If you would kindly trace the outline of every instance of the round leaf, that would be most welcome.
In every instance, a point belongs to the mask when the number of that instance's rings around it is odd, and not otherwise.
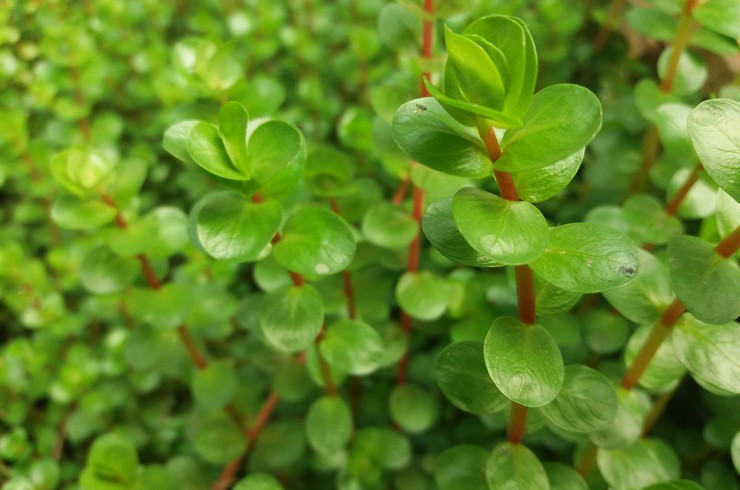
[[[649,390],[663,392],[675,387],[685,373],[685,369],[675,354],[671,334],[662,343],[639,379],[639,385]],[[636,330],[630,338],[624,353],[624,360],[625,366],[630,366],[647,339],[651,330],[651,326],[645,325]]]
[[[609,449],[623,448],[632,444],[638,439],[641,433],[645,417],[651,407],[651,400],[646,394],[636,389],[630,390],[619,388],[617,392],[618,398],[618,403],[616,415],[609,424],[599,430],[589,433],[589,439],[600,448]]]
[[[452,447],[446,450],[437,457],[434,470],[435,481],[439,490],[488,490],[488,486],[484,476],[489,453],[484,448],[467,444]]]
[[[54,200],[51,211],[51,218],[62,228],[73,230],[90,230],[98,228],[112,221],[117,214],[117,210],[97,199],[81,200],[71,196],[64,195]]]
[[[221,465],[227,464],[243,454],[247,446],[247,442],[243,431],[225,411],[220,410],[212,413],[205,419],[200,422],[194,435],[194,448],[197,454],[205,460],[211,463]]]
[[[316,289],[310,285],[304,285],[300,287],[288,286],[273,290],[264,297],[260,317],[260,325],[263,335],[273,347],[284,351],[293,352],[305,349],[313,342],[320,332],[324,320],[323,299]]]
[[[573,468],[561,463],[547,462],[543,464],[551,490],[588,490],[588,485],[580,474]]]
[[[366,238],[371,242],[382,247],[393,248],[400,248],[408,246],[418,232],[418,225],[411,215],[399,207],[388,202],[384,202],[370,208],[365,215],[362,222],[362,231]]]
[[[444,279],[439,277],[428,271],[422,271],[416,273],[408,272],[404,273],[397,284],[395,292],[399,304],[406,313],[419,320],[430,321],[441,317],[449,304],[450,284]]]
[[[389,407],[391,418],[402,430],[412,433],[419,433],[427,430],[433,423],[437,415],[437,406],[435,400],[424,390],[416,386],[408,384],[404,384],[395,387],[390,395],[389,402]]]
[[[384,345],[379,333],[371,326],[359,320],[346,319],[335,322],[327,328],[319,347],[327,363],[339,370],[355,375],[365,375],[376,370],[382,362],[384,357]]]
[[[85,488],[102,488],[102,483],[118,482],[125,486],[133,483],[139,466],[138,456],[134,447],[129,441],[115,434],[107,434],[95,440],[87,456],[87,464],[81,476],[80,481]]]
[[[525,446],[521,444],[512,444],[508,442],[504,442],[497,445],[490,454],[486,466],[486,478],[489,490],[505,490],[513,487],[522,490],[549,490],[549,485],[545,470],[535,454]]]
[[[680,473],[680,467],[678,459],[673,450],[665,443],[656,439],[642,439],[625,448],[612,450],[603,449],[597,452],[597,461],[599,469],[605,480],[614,488],[620,489],[641,488],[651,484],[677,478]]]
[[[545,328],[540,325],[527,325],[511,317],[502,316],[496,319],[491,326],[485,340],[484,349],[486,367],[495,384],[507,398],[524,406],[537,407],[550,403],[558,394],[564,381],[564,370],[562,357],[556,342]]]
[[[200,405],[207,408],[214,409],[223,407],[231,401],[236,391],[238,382],[234,368],[231,362],[227,361],[218,361],[207,364],[208,366],[195,372],[192,384],[192,389],[195,400]]]
[[[522,170],[511,173],[520,199],[530,202],[543,202],[557,195],[569,184],[578,171],[585,153],[585,147],[556,162],[541,168],[530,170]]]
[[[271,475],[264,473],[260,473],[252,473],[239,481],[236,485],[233,490],[284,490],[284,488],[276,478]]]
[[[331,453],[342,449],[351,438],[353,427],[352,414],[347,404],[340,398],[336,396],[332,397],[324,396],[313,402],[306,417],[306,433],[309,444],[317,451],[321,453]]]
[[[140,265],[136,259],[117,256],[107,247],[100,247],[87,254],[80,267],[80,279],[84,287],[95,294],[109,294],[119,292],[132,284],[139,274]]]

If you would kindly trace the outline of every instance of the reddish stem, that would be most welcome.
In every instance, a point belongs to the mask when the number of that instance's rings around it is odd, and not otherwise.
[[[397,369],[397,384],[402,385],[406,383],[407,379],[407,373],[409,358],[409,345],[412,323],[412,319],[410,315],[404,311],[401,312],[401,327],[407,342],[407,346],[402,357],[399,361]]]
[[[181,325],[176,328],[181,341],[185,347],[192,361],[197,367],[199,369],[205,369],[207,366],[207,362],[203,354],[198,347],[194,339],[187,329],[185,325]]]
[[[351,280],[351,273],[344,269],[343,273],[344,291],[347,302],[348,314],[349,318],[354,320],[357,316],[356,311],[356,304],[354,292]]]
[[[144,276],[151,288],[157,290],[162,287],[162,283],[157,277],[149,260],[146,255],[140,254],[135,257],[140,261],[142,271]]]
[[[598,448],[593,442],[589,441],[577,469],[578,473],[585,479],[587,479],[592,467],[595,462],[598,450]]]
[[[512,411],[507,436],[508,442],[515,444],[520,444],[524,436],[526,428],[526,423],[528,412],[528,408],[515,402],[512,402]]]
[[[228,464],[224,469],[216,482],[212,485],[211,490],[228,490],[236,478],[236,475],[243,462],[245,455],[242,455]]]
[[[303,276],[300,274],[292,271],[288,271],[294,286],[299,287],[303,286],[305,284],[305,280]]]
[[[700,171],[702,170],[701,164],[697,164],[692,171],[688,178],[665,208],[665,212],[670,215],[675,215],[682,202],[683,202],[691,189],[698,179]]]
[[[740,227],[737,227],[734,231],[719,243],[715,248],[716,253],[725,258],[729,258],[740,249]]]
[[[433,0],[425,0],[425,13],[429,16],[423,20],[422,49],[422,58],[427,59],[432,59],[434,34],[434,4]],[[420,83],[420,92],[423,97],[429,97],[430,95],[425,84],[425,79],[430,80],[430,73],[426,71],[423,71]]]
[[[673,47],[667,66],[664,78],[660,88],[663,93],[671,93],[675,80],[679,62],[681,55],[688,43],[693,22],[692,11],[698,2],[698,0],[687,0],[684,4],[674,40]]]
[[[315,349],[322,379],[327,396],[332,397],[338,396],[336,386],[333,380],[331,369],[322,354],[320,348],[320,344],[324,336],[324,331],[323,328],[315,342]]]
[[[268,421],[279,401],[279,396],[276,392],[271,392],[256,417],[254,426],[247,432],[247,452],[251,450],[264,427]]]
[[[614,22],[619,15],[626,0],[614,0],[606,17],[594,41],[593,50],[596,53],[602,50],[606,43],[610,34]]]
[[[404,200],[410,186],[410,176],[407,175],[402,181],[392,198],[392,203],[396,205],[400,205]]]
[[[519,320],[523,323],[530,325],[536,324],[536,304],[534,284],[534,274],[530,267],[526,265],[520,265],[515,267],[515,274],[518,304]]]

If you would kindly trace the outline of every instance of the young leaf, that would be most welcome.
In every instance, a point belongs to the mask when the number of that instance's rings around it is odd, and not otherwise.
[[[444,394],[455,406],[470,413],[479,414],[494,413],[503,409],[508,405],[509,401],[496,386],[488,373],[484,357],[484,347],[481,342],[465,341],[454,343],[448,346],[440,353],[436,363],[435,374],[439,387]]]
[[[122,488],[134,482],[139,465],[138,456],[134,447],[129,441],[115,434],[110,433],[96,439],[88,453],[86,466],[80,477],[80,482],[83,487],[92,489],[105,488],[112,482],[120,483]]]
[[[446,112],[434,98],[423,98],[408,102],[399,107],[394,116],[392,128],[393,138],[400,148],[411,158],[427,166],[445,173],[461,177],[474,178],[482,178],[490,175],[492,169],[490,159],[477,131],[473,128],[462,125]]]
[[[599,469],[607,482],[614,488],[642,488],[651,484],[677,478],[681,472],[678,458],[672,448],[665,443],[657,439],[642,439],[625,448],[612,450],[602,449],[597,454],[597,461]]]
[[[680,236],[673,239],[668,246],[668,266],[672,288],[690,313],[703,322],[718,324],[726,323],[740,316],[740,303],[737,299],[740,295],[740,269],[734,260],[724,258],[718,254],[710,244],[697,237]]]
[[[531,262],[541,255],[547,245],[548,237],[547,223],[541,212],[530,203],[505,200],[495,195],[473,187],[464,187],[457,192],[452,202],[453,215],[458,228],[465,239],[478,252],[503,264],[510,265],[525,264]]]
[[[505,490],[513,487],[522,490],[550,490],[546,472],[536,455],[524,445],[501,442],[493,449],[488,459],[485,472],[489,490]]]
[[[616,414],[618,402],[616,392],[606,377],[593,369],[580,365],[570,365],[565,368],[563,386],[557,397],[551,402],[541,407],[541,411],[547,420],[563,430],[580,433],[589,432],[600,429],[610,423]]]
[[[548,281],[565,290],[584,293],[600,292],[614,288],[626,283],[632,279],[639,268],[637,249],[629,238],[607,226],[587,223],[573,223],[550,229],[549,243],[544,253],[530,265],[534,271]]]
[[[246,110],[240,103],[231,101],[225,104],[221,109],[219,115],[219,131],[225,148],[231,161],[235,167],[245,175],[250,175],[250,169],[247,165],[247,153],[246,136],[249,117]]]
[[[319,453],[331,453],[341,450],[351,438],[353,425],[352,414],[348,405],[344,400],[337,396],[331,397],[325,396],[313,401],[306,417],[306,434],[308,442]]]
[[[195,120],[188,120],[180,122],[169,127],[165,133],[163,141],[163,148],[169,153],[190,166],[195,167],[198,165],[193,159],[188,151],[187,141],[191,131],[199,121]]]
[[[51,171],[56,180],[69,192],[81,197],[87,197],[94,193],[112,179],[115,175],[115,162],[98,151],[85,148],[73,148],[59,153],[52,158],[50,164]]]
[[[705,101],[698,105],[689,116],[688,123],[689,132],[696,151],[706,171],[719,186],[736,200],[740,202],[740,136],[735,129],[740,125],[740,102],[728,99],[714,99]]]
[[[355,375],[365,375],[374,371],[379,367],[383,359],[384,351],[383,340],[373,327],[359,320],[343,319],[332,324],[327,328],[319,347],[327,363],[338,370]]]
[[[585,87],[568,84],[560,84],[548,87],[535,94],[525,115],[523,125],[507,132],[501,141],[502,157],[493,164],[496,169],[510,172],[542,168],[560,161],[579,151],[593,139],[601,127],[601,106],[597,97]]]
[[[343,219],[327,209],[314,207],[300,209],[290,217],[284,226],[282,239],[275,245],[273,252],[275,259],[282,265],[291,271],[311,276],[322,276],[334,274],[346,268],[350,264],[355,252],[356,244],[354,236],[347,223]]]
[[[304,349],[310,345],[320,332],[324,320],[323,299],[312,285],[304,285],[300,287],[288,286],[277,289],[267,294],[263,300],[260,318],[260,325],[262,332],[271,345],[282,351],[295,352]]]
[[[187,138],[187,151],[191,158],[201,167],[213,175],[226,179],[240,181],[249,180],[250,176],[237,169],[231,162],[217,127],[210,123],[204,122],[198,122],[191,129]]]
[[[433,423],[437,415],[437,407],[435,399],[428,393],[416,385],[404,384],[395,387],[391,393],[389,399],[389,410],[392,420],[403,430],[410,433],[418,433],[426,431]]]
[[[439,490],[488,490],[488,485],[485,478],[485,469],[489,455],[488,451],[481,447],[467,444],[450,447],[437,457],[434,469],[435,481]]]
[[[446,280],[428,271],[407,272],[402,275],[396,286],[396,297],[400,306],[411,316],[420,320],[427,321],[435,320],[443,315],[449,303],[450,285]]]
[[[547,404],[557,396],[563,384],[564,374],[563,360],[559,349],[555,341],[546,329],[540,325],[527,325],[511,317],[502,316],[496,319],[491,326],[484,342],[484,358],[489,374],[496,385],[507,398],[524,406],[537,407]]]
[[[250,174],[262,187],[261,192],[265,198],[279,199],[283,196],[291,193],[302,177],[303,166],[305,159],[305,146],[302,134],[295,126],[279,121],[268,121],[258,126],[251,135],[248,142],[246,159]]]

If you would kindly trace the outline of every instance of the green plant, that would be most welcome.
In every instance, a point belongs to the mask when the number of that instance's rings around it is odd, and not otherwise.
[[[736,72],[724,58],[738,55],[738,13],[732,1],[659,1],[625,11],[630,51],[621,36],[607,36],[625,5],[560,1],[475,2],[414,0],[165,3],[97,1],[10,2],[0,34],[0,189],[0,318],[5,326],[0,361],[0,485],[10,489],[381,489],[736,489],[740,445],[738,340],[740,216],[740,108]],[[633,55],[657,42],[672,42],[660,53]]]

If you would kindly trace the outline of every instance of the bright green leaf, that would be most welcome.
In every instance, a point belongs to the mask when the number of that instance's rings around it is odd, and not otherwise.
[[[140,266],[136,259],[117,256],[107,247],[100,247],[87,254],[83,260],[80,269],[80,280],[85,288],[96,294],[109,294],[119,292],[132,284],[139,274]]]
[[[717,32],[736,39],[740,37],[740,27],[737,21],[740,17],[740,4],[733,0],[710,0],[701,4],[692,10],[692,14],[699,23]]]
[[[418,233],[418,225],[411,215],[398,206],[388,202],[384,202],[376,205],[369,209],[363,218],[362,223],[362,231],[366,238],[371,242],[382,247],[393,248],[399,248],[406,247],[414,238]]]
[[[249,180],[250,176],[240,171],[232,164],[217,127],[210,123],[204,122],[198,122],[191,129],[187,138],[187,151],[191,158],[201,167],[212,174],[225,179],[241,181]]]
[[[249,117],[246,110],[240,103],[231,101],[225,104],[221,109],[219,115],[219,131],[225,148],[230,159],[234,166],[245,175],[250,175],[250,169],[247,165],[247,153],[246,136]]]
[[[501,442],[493,449],[488,459],[485,472],[489,490],[506,490],[514,487],[520,490],[549,490],[550,488],[545,470],[536,455],[524,445]]]
[[[601,429],[588,434],[591,441],[600,448],[607,449],[617,449],[626,447],[637,441],[641,433],[645,418],[652,404],[649,396],[637,389],[627,390],[621,387],[617,389],[618,401],[617,412],[611,422]]]
[[[72,196],[64,195],[54,200],[51,210],[51,218],[62,228],[74,230],[90,230],[98,228],[107,224],[114,220],[117,214],[117,210],[97,199],[82,200]]]
[[[657,351],[653,356],[649,364],[638,380],[639,385],[653,392],[664,392],[676,387],[685,373],[685,369],[675,354],[671,334],[661,344]],[[636,330],[630,338],[624,353],[624,366],[630,366],[647,339],[652,327],[648,325],[644,325]]]
[[[566,187],[577,173],[585,153],[585,147],[565,158],[542,168],[512,172],[512,177],[520,199],[530,202],[542,202],[554,197]]]
[[[251,473],[239,481],[236,485],[233,490],[284,490],[284,488],[276,478],[266,473],[254,472],[256,473]]]
[[[327,329],[319,347],[327,363],[338,370],[355,375],[366,375],[376,370],[381,364],[384,354],[384,345],[379,333],[371,326],[359,320],[344,319],[331,324]]]
[[[391,392],[389,399],[389,410],[391,418],[402,430],[412,433],[419,433],[428,430],[435,420],[437,415],[437,405],[435,400],[431,395],[421,388],[415,385],[407,384],[403,384],[395,387]]]
[[[409,315],[420,320],[427,321],[435,320],[443,315],[449,303],[450,285],[446,280],[428,271],[407,272],[402,275],[396,286],[395,294],[399,304]]]
[[[272,346],[284,351],[293,352],[305,349],[315,340],[321,329],[324,317],[323,299],[312,285],[304,285],[300,287],[292,286],[286,286],[272,291],[266,295],[262,303],[262,308],[260,316],[260,326],[263,334]]]

